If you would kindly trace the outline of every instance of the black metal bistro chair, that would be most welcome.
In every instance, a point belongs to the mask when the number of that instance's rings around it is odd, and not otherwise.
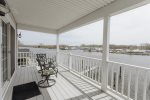
[[[44,57],[38,55],[36,61],[37,59],[38,65],[39,65],[41,69],[40,70],[42,78],[45,78],[43,79],[42,80],[38,82],[38,86],[44,88],[49,87],[55,84],[56,81],[54,79],[50,79],[51,74],[52,75],[55,75],[57,77],[58,70],[55,65],[55,68],[54,65],[53,66],[51,60],[47,65],[46,60],[46,58],[42,58]]]
[[[38,63],[38,66],[40,66],[40,70],[38,71],[40,74],[43,69],[45,67],[42,65],[45,65],[46,55],[47,54],[36,54],[37,58],[36,59]]]
[[[55,61],[51,58],[50,57],[50,61],[48,63],[49,67],[48,65],[48,68],[52,68],[56,73],[56,77],[57,77],[58,71],[57,65]]]

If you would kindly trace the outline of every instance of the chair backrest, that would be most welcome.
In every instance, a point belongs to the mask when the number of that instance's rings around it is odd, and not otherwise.
[[[50,59],[49,63],[48,61],[49,67],[54,68],[56,68],[57,67],[55,63],[55,60],[51,58]]]
[[[38,64],[42,70],[42,67],[45,67],[46,54],[36,54],[37,58],[36,59],[38,63]]]
[[[37,61],[39,66],[41,67],[42,65],[41,60],[37,58],[36,59]]]
[[[43,53],[39,54],[36,54],[37,58],[41,60],[45,60],[46,58],[46,54],[41,54]]]

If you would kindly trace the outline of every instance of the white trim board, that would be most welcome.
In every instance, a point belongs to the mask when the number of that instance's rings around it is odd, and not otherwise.
[[[22,30],[26,30],[40,32],[49,33],[53,34],[57,34],[57,31],[56,30],[47,28],[35,26],[22,24],[17,24],[17,28]]]

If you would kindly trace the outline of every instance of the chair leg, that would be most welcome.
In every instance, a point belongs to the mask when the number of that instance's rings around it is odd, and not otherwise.
[[[42,73],[42,70],[38,70],[38,73]]]
[[[49,79],[50,75],[46,76],[45,75],[45,80],[42,80],[38,82],[38,86],[42,88],[45,88],[53,86],[56,82],[54,79]],[[44,84],[46,81],[47,85]],[[51,83],[51,84],[50,85],[50,83]]]

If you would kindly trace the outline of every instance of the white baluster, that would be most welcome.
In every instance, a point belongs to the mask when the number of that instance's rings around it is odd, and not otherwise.
[[[138,69],[136,69],[136,73],[135,86],[135,98],[133,99],[137,100],[138,92],[138,85],[139,73]]]
[[[148,71],[145,71],[145,73],[144,83],[143,94],[143,100],[146,100],[146,96],[147,88],[147,81],[148,75]]]
[[[118,91],[118,87],[119,77],[119,67],[120,66],[116,65],[117,70],[116,71],[116,91]]]
[[[112,66],[111,79],[111,89],[113,89],[114,85],[114,70],[113,65],[115,64],[111,64]]]
[[[131,80],[131,69],[129,69],[128,80],[128,98],[130,98],[130,92],[131,86],[130,88]]]
[[[124,77],[125,73],[124,75],[125,71],[125,68],[122,66],[121,65],[122,71],[121,76],[122,82],[121,93],[123,96],[124,92]]]
[[[70,52],[69,54],[69,71],[73,70],[72,69],[72,56]]]

